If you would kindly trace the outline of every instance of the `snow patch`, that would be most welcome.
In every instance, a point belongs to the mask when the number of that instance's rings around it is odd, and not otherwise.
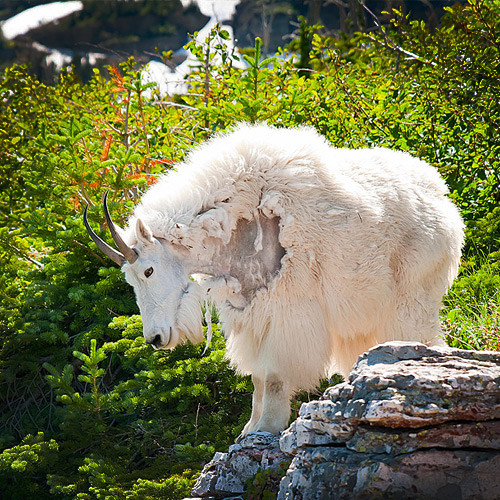
[[[164,64],[156,61],[150,61],[144,69],[142,76],[143,83],[152,82],[156,82],[158,86],[159,92],[161,97],[168,95],[187,93],[189,84],[187,78],[193,68],[200,64],[194,55],[188,52],[186,60],[180,64],[173,70]],[[199,32],[196,40],[203,44],[213,28],[218,22],[213,16]],[[229,40],[218,39],[212,43],[215,44],[219,43],[224,44],[230,53],[234,48],[234,37],[232,27],[228,25],[221,25],[221,29],[228,31],[229,35]],[[241,60],[233,62],[234,67],[245,68],[245,64]],[[216,65],[221,63],[220,57],[216,57],[211,63]],[[148,92],[147,96],[151,97],[151,92]]]
[[[237,6],[241,0],[180,0],[184,8],[185,8],[192,4],[196,4],[203,15],[216,19],[216,22],[220,22],[230,20],[233,16]]]
[[[78,0],[77,1],[57,2],[37,6],[26,10],[8,19],[1,24],[1,30],[3,35],[7,40],[11,40],[36,28],[67,16],[73,13],[83,9],[83,3]]]

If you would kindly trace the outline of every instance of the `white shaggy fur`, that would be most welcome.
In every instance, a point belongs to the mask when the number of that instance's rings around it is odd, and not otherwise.
[[[358,355],[377,343],[393,340],[413,340],[429,343],[441,343],[438,313],[442,297],[457,274],[463,238],[463,224],[457,209],[447,197],[447,186],[433,167],[407,154],[380,148],[355,150],[334,149],[311,128],[287,129],[242,125],[235,132],[214,138],[191,153],[186,162],[161,178],[144,196],[134,212],[125,236],[129,244],[135,246],[140,257],[135,263],[123,265],[128,281],[134,286],[143,318],[145,339],[162,347],[171,347],[185,339],[202,341],[200,303],[206,295],[219,306],[221,322],[227,339],[227,355],[239,372],[252,375],[255,388],[253,414],[243,433],[259,430],[278,432],[286,426],[289,416],[289,396],[297,389],[312,389],[320,378],[337,371],[347,374]],[[152,265],[156,274],[146,279],[141,273]],[[198,285],[188,279],[194,273],[201,273]]]

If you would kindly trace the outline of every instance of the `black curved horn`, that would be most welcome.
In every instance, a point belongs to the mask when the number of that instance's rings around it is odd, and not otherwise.
[[[113,239],[118,248],[123,254],[123,255],[128,262],[131,263],[135,262],[138,256],[135,250],[127,245],[122,238],[118,232],[111,218],[107,205],[107,198],[109,191],[107,191],[104,196],[103,201],[104,212],[109,229],[111,233]]]
[[[121,266],[125,263],[126,259],[124,255],[113,248],[100,238],[93,230],[89,224],[87,218],[87,214],[88,206],[87,204],[84,211],[83,218],[84,224],[90,236],[100,250],[111,259],[120,266]]]

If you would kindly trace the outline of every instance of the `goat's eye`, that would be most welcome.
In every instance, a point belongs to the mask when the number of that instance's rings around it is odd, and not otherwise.
[[[153,267],[151,267],[147,269],[144,272],[144,274],[146,277],[150,277],[153,273]]]

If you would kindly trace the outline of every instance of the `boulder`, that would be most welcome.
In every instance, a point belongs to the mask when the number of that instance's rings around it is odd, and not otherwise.
[[[192,495],[197,498],[232,499],[240,498],[246,489],[246,481],[255,476],[260,470],[278,470],[283,462],[289,463],[291,459],[280,450],[279,437],[267,432],[259,432],[248,435],[237,444],[231,445],[227,453],[218,452],[209,463],[205,466],[192,491]]]
[[[303,404],[298,419],[281,435],[280,448],[294,458],[281,484],[278,499],[362,499],[385,498],[410,499],[500,499],[500,353],[469,351],[412,343],[392,342],[375,347],[360,357],[346,382],[327,389],[321,400]]]
[[[294,457],[279,487],[278,500],[367,499],[387,499],[492,500],[500,498],[500,352],[468,351],[443,347],[430,347],[417,343],[391,342],[374,347],[358,359],[346,382],[328,388],[320,400],[302,404],[297,420],[278,438],[266,433],[251,434],[224,454],[217,454],[205,468],[193,492],[196,497],[229,498],[243,494],[246,480],[260,470],[275,466]]]

